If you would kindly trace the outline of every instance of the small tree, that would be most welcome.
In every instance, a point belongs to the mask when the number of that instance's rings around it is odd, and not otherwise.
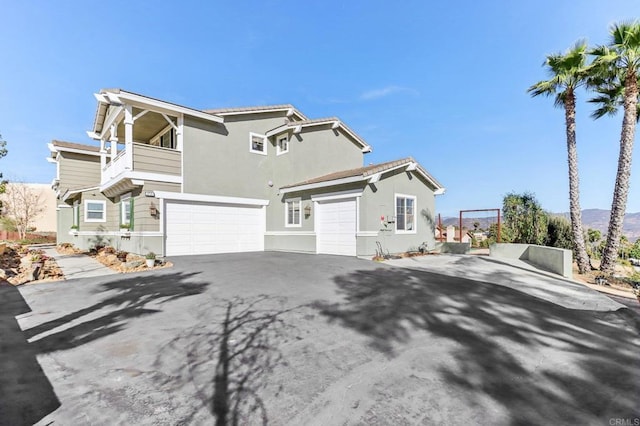
[[[3,197],[4,201],[4,211],[6,215],[10,217],[15,221],[15,225],[21,239],[25,239],[27,231],[35,219],[41,215],[45,211],[44,201],[39,193],[23,183],[11,183],[6,186],[5,193]]]
[[[566,218],[558,216],[552,216],[548,218],[547,235],[545,243],[546,246],[561,248],[570,250],[574,249],[572,226],[571,222]]]
[[[602,234],[599,230],[590,228],[587,231],[587,238],[589,242],[590,248],[590,257],[600,258],[601,250],[601,246],[600,248],[602,238]]]
[[[534,194],[526,192],[522,194],[510,193],[505,196],[503,200],[503,207],[504,225],[503,229],[507,228],[512,237],[511,241],[515,243],[534,244],[540,245],[544,244],[547,234],[547,227],[548,217],[536,199]]]

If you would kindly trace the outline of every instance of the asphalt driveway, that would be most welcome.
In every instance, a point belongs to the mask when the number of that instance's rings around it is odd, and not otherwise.
[[[217,416],[239,416],[251,423],[331,425],[338,424],[608,424],[617,419],[640,419],[640,316],[590,289],[523,269],[457,255],[393,265],[340,257],[267,252],[263,253],[173,258],[174,268],[147,272],[20,287],[0,286],[0,394],[0,424],[107,424],[212,424]]]

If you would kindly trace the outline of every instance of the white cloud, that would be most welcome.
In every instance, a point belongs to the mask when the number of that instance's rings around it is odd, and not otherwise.
[[[406,93],[410,94],[417,95],[417,91],[413,89],[408,88],[399,86],[389,86],[379,89],[373,89],[365,92],[360,95],[360,100],[373,100],[399,93]]]

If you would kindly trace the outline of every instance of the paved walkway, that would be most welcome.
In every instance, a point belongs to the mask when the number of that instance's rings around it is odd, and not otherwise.
[[[90,256],[83,254],[74,254],[66,255],[58,253],[56,249],[52,247],[41,247],[47,256],[54,259],[62,271],[66,279],[87,278],[116,274],[117,272],[105,266]]]
[[[480,256],[456,255],[443,254],[431,256],[423,256],[384,261],[391,266],[424,269],[437,273],[491,283],[522,291],[532,296],[572,309],[584,309],[598,311],[614,311],[622,307],[622,305],[576,281],[570,280],[549,272],[543,271],[521,261],[510,259],[506,262],[502,259]]]

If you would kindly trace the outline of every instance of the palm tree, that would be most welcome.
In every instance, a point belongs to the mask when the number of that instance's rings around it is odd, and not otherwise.
[[[559,53],[547,56],[544,66],[546,66],[550,75],[550,79],[541,81],[530,87],[527,91],[534,97],[540,95],[555,96],[555,107],[564,107],[565,117],[569,175],[569,193],[573,243],[578,267],[580,273],[585,273],[590,270],[590,263],[586,248],[583,230],[579,197],[579,185],[578,164],[576,140],[576,123],[575,119],[576,109],[576,89],[586,84],[590,67],[587,64],[587,46],[585,41],[579,41],[564,54]]]
[[[638,79],[640,72],[640,21],[618,23],[611,27],[609,44],[605,46],[600,46],[589,52],[595,57],[593,62],[595,74],[594,82],[597,86],[598,96],[591,101],[601,105],[593,114],[594,118],[615,114],[619,105],[623,105],[624,113],[620,141],[620,148],[618,166],[605,248],[603,254],[601,266],[601,271],[608,274],[613,272],[618,253],[629,189],[632,156],[636,124],[638,116]]]

